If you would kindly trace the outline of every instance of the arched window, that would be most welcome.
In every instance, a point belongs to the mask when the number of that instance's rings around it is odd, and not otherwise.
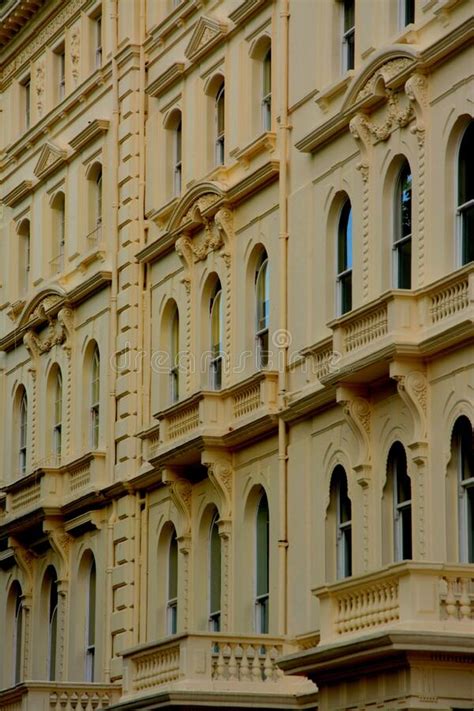
[[[220,631],[221,621],[221,540],[218,528],[218,514],[216,513],[211,522],[209,541],[209,626],[211,631]]]
[[[215,286],[210,302],[211,357],[210,367],[211,383],[211,387],[215,390],[219,390],[222,385],[222,370],[223,350],[222,345],[223,323],[223,313],[222,290],[219,279]]]
[[[62,401],[63,391],[61,370],[58,368],[55,375],[54,380],[53,407],[53,452],[58,458],[61,456],[62,446]]]
[[[339,220],[338,235],[337,265],[338,271],[337,277],[338,295],[338,310],[340,315],[344,314],[352,309],[352,213],[351,202],[347,199],[342,208]]]
[[[407,460],[405,450],[400,442],[395,442],[391,447],[388,458],[388,484],[393,494],[394,550],[394,560],[399,561],[412,559],[412,512],[411,481],[407,471]]]
[[[19,425],[18,440],[19,444],[18,455],[18,466],[20,474],[25,474],[27,467],[27,445],[28,423],[28,407],[26,391],[23,389],[20,397],[19,412]]]
[[[338,464],[333,473],[331,483],[331,496],[335,497],[336,511],[336,578],[341,579],[352,575],[352,512],[351,501],[348,495],[347,477],[344,468]]]
[[[19,279],[19,292],[23,295],[28,291],[30,279],[30,262],[31,258],[30,245],[30,221],[24,218],[18,230],[18,234],[19,240],[18,244],[19,248],[19,258],[18,265],[19,269],[18,273]]]
[[[262,113],[263,131],[270,131],[272,123],[272,76],[271,78],[272,66],[271,49],[270,47],[264,56],[262,70],[263,68],[262,81]]]
[[[268,366],[269,348],[269,271],[268,258],[265,251],[260,261],[256,274],[256,330],[257,352],[257,364],[260,369]]]
[[[51,264],[53,275],[63,271],[64,267],[65,241],[65,198],[64,193],[60,192],[54,197],[52,204],[53,212],[53,239]]]
[[[171,364],[170,373],[170,394],[171,402],[174,403],[179,400],[179,354],[180,350],[179,339],[179,312],[176,306],[171,320],[170,341],[170,360]]]
[[[89,168],[87,172],[87,186],[88,194],[87,217],[87,226],[88,230],[87,237],[87,247],[90,249],[97,245],[101,237],[103,210],[103,171],[101,163],[95,162]]]
[[[257,510],[256,523],[256,596],[255,600],[256,608],[256,631],[259,633],[268,633],[269,629],[269,513],[268,500],[266,494],[262,494]]]
[[[88,595],[87,602],[86,637],[85,664],[85,680],[93,683],[95,674],[94,673],[96,629],[96,567],[95,560],[92,560],[89,575],[87,595]]]
[[[460,561],[464,563],[474,563],[474,443],[473,428],[467,417],[463,416],[456,421],[453,431],[452,443],[457,469],[459,499],[459,553]]]
[[[223,81],[216,94],[215,107],[216,134],[215,145],[215,159],[216,165],[223,165],[225,158],[225,85]]]
[[[171,536],[168,554],[168,601],[166,605],[166,613],[167,618],[168,634],[176,634],[178,627],[178,540],[176,537],[176,532],[173,528],[173,532]]]
[[[102,223],[102,205],[103,187],[102,189],[103,181],[102,170],[103,169],[99,168],[96,178],[96,224],[98,228]]]
[[[57,671],[57,639],[58,617],[58,586],[55,573],[51,571],[50,576],[49,601],[48,618],[48,679],[52,681],[56,679]]]
[[[174,196],[180,196],[182,188],[182,119],[180,117],[174,130],[174,144],[173,148],[174,156]]]
[[[22,670],[23,618],[22,591],[18,583],[15,584],[14,599],[14,615],[13,638],[13,644],[12,655],[14,664],[13,673],[13,683],[18,684],[22,679]]]
[[[411,289],[412,235],[412,176],[409,164],[405,161],[400,171],[397,184],[396,195],[395,218],[393,252],[394,250],[394,284],[396,288]]]
[[[97,449],[99,445],[100,423],[100,358],[98,349],[96,346],[92,355],[91,368],[90,395],[90,437],[92,449]]]
[[[460,264],[464,265],[474,260],[474,121],[471,121],[464,134],[461,143],[459,152],[458,175],[458,205],[457,209],[458,221]]]

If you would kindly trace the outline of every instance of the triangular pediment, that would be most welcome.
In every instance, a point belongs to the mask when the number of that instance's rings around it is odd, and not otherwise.
[[[195,28],[190,41],[185,51],[185,55],[190,61],[194,61],[205,54],[225,37],[229,28],[226,23],[220,20],[205,16],[200,18]]]
[[[55,144],[48,142],[43,147],[36,165],[34,169],[34,173],[37,178],[40,179],[51,173],[62,165],[66,159],[67,151],[63,148]]]

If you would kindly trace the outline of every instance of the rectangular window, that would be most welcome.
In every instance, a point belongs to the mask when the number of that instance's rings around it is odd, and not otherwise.
[[[28,130],[31,124],[31,79],[29,75],[21,83],[22,98],[23,122],[24,130]]]
[[[355,0],[344,0],[343,5],[343,38],[342,42],[343,60],[343,71],[345,72],[354,68],[355,53],[354,49],[355,43]]]
[[[63,44],[55,50],[56,78],[57,76],[57,98],[59,102],[64,98],[65,94],[65,51],[64,44]]]
[[[95,68],[100,68],[102,65],[102,16],[100,15],[94,19],[95,27]]]
[[[400,12],[401,24],[400,22],[402,28],[410,24],[414,23],[415,19],[415,0],[400,0]]]

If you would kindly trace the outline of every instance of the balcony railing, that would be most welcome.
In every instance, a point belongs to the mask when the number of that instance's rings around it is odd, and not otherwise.
[[[447,631],[474,632],[474,565],[452,565],[405,562],[385,567],[377,572],[340,581],[332,585],[319,588],[313,591],[320,601],[320,644],[326,644],[385,628],[417,629],[436,632]]]
[[[315,687],[303,677],[285,677],[277,665],[277,660],[282,654],[297,650],[299,646],[290,644],[282,638],[265,635],[255,636],[235,636],[222,633],[196,633],[178,635],[166,638],[161,642],[143,645],[124,653],[124,682],[122,702],[130,701],[133,697],[158,692],[179,690],[189,692],[194,701],[199,693],[216,692],[284,694],[314,693]]]
[[[339,373],[347,369],[354,370],[358,361],[362,368],[384,352],[390,353],[398,348],[409,348],[412,356],[417,349],[423,355],[452,344],[465,337],[464,327],[474,320],[474,268],[472,264],[426,287],[411,291],[394,290],[386,293],[377,300],[354,310],[329,324],[333,331],[333,349],[340,357],[336,374],[330,373],[326,379],[337,379]]]
[[[264,429],[273,426],[273,417],[277,408],[277,373],[270,371],[261,371],[243,382],[221,391],[201,391],[187,399],[157,413],[156,417],[159,421],[159,428],[154,427],[141,435],[146,441],[146,456],[149,461],[163,457],[173,449],[184,446],[197,437],[212,437],[221,439],[223,443],[231,439],[234,444],[241,437],[246,437],[245,428],[252,427],[254,435],[258,433],[259,428]]]
[[[30,681],[26,681],[11,688],[0,692],[0,711],[51,711],[100,711],[108,708],[117,701],[120,696],[120,687],[109,684]]]

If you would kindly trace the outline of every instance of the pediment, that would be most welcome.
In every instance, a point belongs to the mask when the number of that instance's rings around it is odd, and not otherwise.
[[[186,58],[193,62],[205,54],[226,36],[228,29],[227,23],[210,17],[204,16],[199,19],[188,44],[185,51]]]
[[[36,165],[33,172],[38,179],[41,179],[48,175],[60,167],[66,161],[67,151],[63,148],[48,141],[43,147]]]
[[[394,48],[392,51],[381,54],[362,70],[349,87],[343,102],[342,111],[367,103],[375,101],[384,96],[387,88],[392,88],[403,83],[414,68],[417,63],[417,59],[410,50]]]
[[[188,229],[197,224],[203,224],[202,216],[210,212],[214,212],[218,205],[220,205],[225,194],[225,186],[213,181],[204,181],[193,186],[180,200],[173,211],[169,219],[167,230],[171,232],[183,228],[185,225]]]

